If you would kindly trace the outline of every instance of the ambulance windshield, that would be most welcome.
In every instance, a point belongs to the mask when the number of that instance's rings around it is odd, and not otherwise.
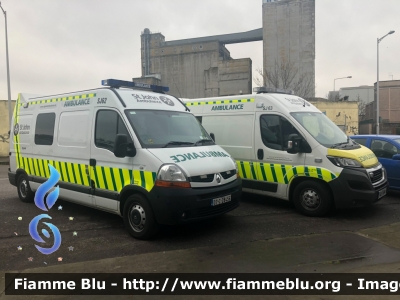
[[[340,145],[344,146],[350,142],[346,134],[324,114],[316,112],[295,112],[290,114],[322,145],[329,148],[335,148]]]
[[[168,147],[172,148],[177,147],[189,147],[209,145],[214,145],[214,142],[198,121],[192,114],[184,112],[152,110],[127,110],[126,114],[136,134],[144,148],[157,148]]]

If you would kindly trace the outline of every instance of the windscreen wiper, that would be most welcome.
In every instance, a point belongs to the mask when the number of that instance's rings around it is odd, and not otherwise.
[[[193,143],[191,142],[174,141],[173,141],[168,142],[164,147],[163,145],[163,148],[167,148],[168,146],[175,145],[193,145]]]
[[[211,139],[202,139],[198,140],[198,141],[194,143],[194,146],[197,146],[201,143],[205,142],[214,141]]]
[[[349,143],[349,137],[347,137],[347,141],[345,142],[337,143],[331,146],[330,148],[334,149],[341,145],[344,145]]]

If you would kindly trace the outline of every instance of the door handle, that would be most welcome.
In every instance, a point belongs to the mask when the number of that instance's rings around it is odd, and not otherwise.
[[[257,154],[257,156],[259,160],[263,160],[264,156],[264,152],[263,149],[258,149]]]
[[[96,165],[96,159],[90,159],[89,164],[91,165],[89,166],[95,167]]]

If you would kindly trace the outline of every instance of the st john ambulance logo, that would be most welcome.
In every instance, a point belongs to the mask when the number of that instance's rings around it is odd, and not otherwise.
[[[14,127],[14,130],[13,131],[15,136],[18,135],[19,131],[19,125],[17,122]]]
[[[168,98],[164,96],[161,96],[159,97],[161,101],[162,101],[166,104],[170,106],[174,106],[174,102]]]

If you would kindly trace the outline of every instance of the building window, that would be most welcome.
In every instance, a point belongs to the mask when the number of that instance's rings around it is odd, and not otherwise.
[[[35,144],[38,145],[52,145],[53,143],[54,134],[55,122],[55,113],[41,113],[43,114],[38,114],[36,121],[35,134]]]

